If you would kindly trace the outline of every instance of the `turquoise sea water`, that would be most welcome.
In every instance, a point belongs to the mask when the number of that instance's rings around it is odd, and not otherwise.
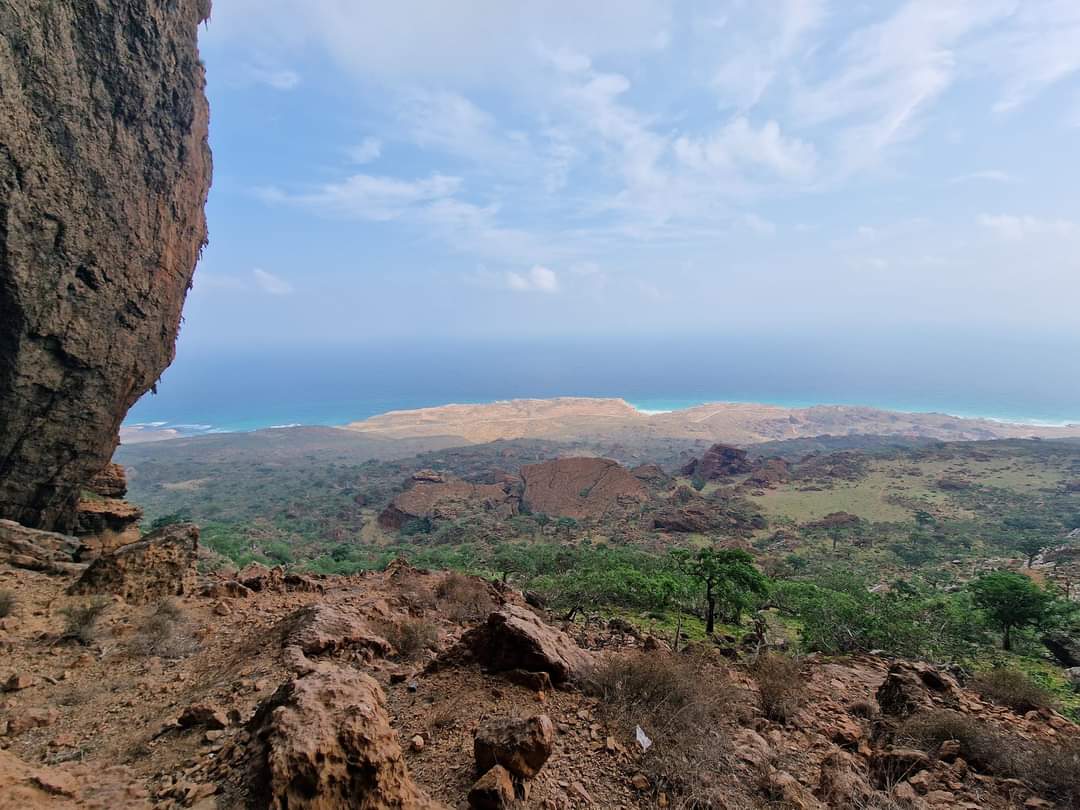
[[[133,408],[126,423],[172,427],[184,434],[249,430],[295,424],[338,425],[391,410],[528,397],[579,396],[621,397],[645,412],[669,411],[715,401],[758,402],[794,407],[827,404],[866,405],[909,412],[937,412],[1045,424],[1080,422],[1080,344],[997,344],[991,339],[943,342],[930,336],[903,340],[785,339],[740,336],[713,340],[666,339],[563,341],[379,344],[351,347],[295,347],[227,352],[184,349],[162,379],[158,395],[147,395]]]

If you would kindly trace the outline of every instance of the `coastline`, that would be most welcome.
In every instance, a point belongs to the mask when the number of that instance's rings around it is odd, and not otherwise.
[[[398,410],[414,410],[451,405],[490,405],[512,400],[500,398],[470,402],[443,403],[438,405],[418,406],[412,403],[402,403],[401,407],[343,417],[339,415],[343,409],[335,408],[335,414],[313,419],[283,419],[279,414],[269,415],[263,419],[250,417],[240,420],[224,420],[217,424],[210,419],[185,418],[181,420],[150,419],[124,423],[121,427],[121,441],[128,444],[178,438],[312,426],[323,427],[342,427],[350,423]],[[902,405],[884,405],[877,403],[859,403],[744,400],[717,398],[636,398],[622,400],[643,416],[658,416],[705,405],[719,405],[768,406],[791,409],[823,407],[864,408],[911,415],[940,415],[959,419],[985,421],[1005,426],[1043,428],[1080,428],[1080,415],[1072,419],[1048,419],[1010,414],[975,413],[962,409],[948,409]],[[591,399],[610,399],[614,397],[566,395],[566,398]],[[522,397],[514,399],[554,400],[561,397]]]

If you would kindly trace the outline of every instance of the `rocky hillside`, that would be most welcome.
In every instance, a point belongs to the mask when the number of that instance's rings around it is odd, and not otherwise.
[[[997,705],[943,671],[919,663],[870,655],[791,658],[766,623],[743,638],[673,644],[675,638],[647,634],[626,621],[560,627],[513,590],[461,575],[419,570],[404,564],[352,577],[306,577],[256,565],[199,576],[197,531],[190,525],[172,527],[85,566],[70,556],[76,541],[26,529],[14,532],[0,524],[0,549],[48,555],[59,564],[51,573],[26,568],[9,554],[0,565],[0,587],[8,595],[0,635],[4,656],[0,705],[0,807],[5,808],[424,808],[881,808],[1064,808],[1076,806],[1080,728],[1050,708]]]
[[[0,5],[0,516],[45,529],[71,529],[79,488],[110,460],[123,416],[172,360],[181,311],[206,234],[204,211],[211,173],[204,77],[196,42],[198,25],[209,16],[210,0],[120,0],[96,2],[14,0]]]

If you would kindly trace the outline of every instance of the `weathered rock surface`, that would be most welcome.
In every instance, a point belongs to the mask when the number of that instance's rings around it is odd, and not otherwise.
[[[483,723],[478,729],[474,738],[474,755],[478,772],[484,773],[499,764],[512,774],[524,779],[532,778],[538,773],[550,756],[554,747],[555,732],[553,723],[547,715],[539,714],[528,718],[493,718]]]
[[[513,781],[509,771],[499,765],[495,765],[480,777],[469,791],[468,798],[469,805],[476,810],[505,810],[514,806],[516,799]]]
[[[39,529],[72,530],[79,488],[105,467],[116,445],[118,428],[128,409],[152,386],[172,359],[181,310],[206,233],[204,206],[211,176],[203,70],[197,50],[197,25],[209,15],[210,0],[115,0],[107,3],[11,1],[0,5],[0,515]]]
[[[49,767],[25,762],[6,751],[0,750],[0,810],[103,810],[142,810],[150,807],[146,791],[126,768],[114,766],[104,768],[99,764],[68,764],[58,767]]]
[[[411,520],[424,518],[454,520],[466,511],[473,511],[479,508],[496,513],[502,517],[509,517],[517,513],[518,497],[504,484],[475,484],[429,470],[421,470],[413,475],[411,487],[396,497],[392,502],[379,516],[379,524],[384,528],[392,530],[399,529]]]
[[[385,639],[371,631],[364,617],[356,610],[347,605],[334,606],[318,603],[300,609],[283,620],[283,646],[286,662],[296,671],[303,674],[320,669],[320,664],[311,659],[348,649],[363,650],[371,656],[387,656],[393,648]]]
[[[699,477],[707,481],[716,480],[735,475],[749,473],[753,466],[747,457],[747,452],[738,448],[723,444],[713,444],[703,455],[701,459],[694,459],[682,468],[681,473],[686,476]]]
[[[141,533],[138,524],[144,515],[142,509],[126,501],[117,498],[83,499],[79,501],[77,509],[76,533],[83,542],[79,557],[81,561],[91,559],[103,553],[110,552],[140,539]]]
[[[614,509],[631,507],[648,499],[648,491],[642,482],[615,461],[599,458],[565,458],[521,467],[521,476],[524,482],[523,500],[532,511],[578,519],[598,518]]]
[[[446,807],[430,799],[411,779],[394,730],[389,724],[380,687],[370,676],[342,667],[331,667],[286,683],[261,705],[248,725],[253,738],[251,749],[253,772],[251,788],[259,806],[279,810],[334,810],[347,807],[365,810],[433,810]]]
[[[134,604],[144,604],[194,592],[199,531],[195,525],[187,523],[172,525],[155,531],[142,540],[122,547],[116,551],[97,558],[68,590],[72,594],[115,594]]]
[[[959,687],[954,679],[925,663],[898,661],[891,666],[884,681],[877,691],[876,698],[883,714],[904,717],[920,711],[957,707],[959,698]]]
[[[13,566],[50,574],[63,575],[82,572],[86,566],[75,563],[75,556],[81,544],[81,540],[68,535],[31,529],[9,520],[0,520],[0,563],[6,563]]]
[[[593,655],[579,647],[571,637],[561,631],[546,624],[530,610],[513,605],[506,605],[503,609],[490,615],[486,622],[462,635],[461,645],[482,665],[494,671],[523,670],[548,673],[555,685],[585,677],[594,665]]]
[[[680,486],[669,500],[653,514],[653,525],[657,530],[680,533],[690,533],[719,531],[736,536],[748,536],[755,530],[766,526],[763,516],[747,513],[740,500],[731,500],[717,493],[705,498],[686,486]]]
[[[127,491],[127,481],[126,472],[123,466],[110,462],[85,485],[86,489],[105,498],[123,498]]]

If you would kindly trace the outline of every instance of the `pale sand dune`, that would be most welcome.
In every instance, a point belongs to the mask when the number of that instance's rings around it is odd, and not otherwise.
[[[643,436],[694,439],[742,444],[827,435],[896,435],[944,440],[1080,437],[1080,425],[1052,427],[967,418],[932,413],[912,414],[855,406],[820,406],[797,408],[748,403],[713,403],[668,413],[644,414],[621,399],[558,398],[517,400],[475,405],[452,405],[387,413],[347,425],[349,430],[393,438],[436,436],[455,436],[471,443],[524,438],[561,440],[584,439],[630,439]]]

